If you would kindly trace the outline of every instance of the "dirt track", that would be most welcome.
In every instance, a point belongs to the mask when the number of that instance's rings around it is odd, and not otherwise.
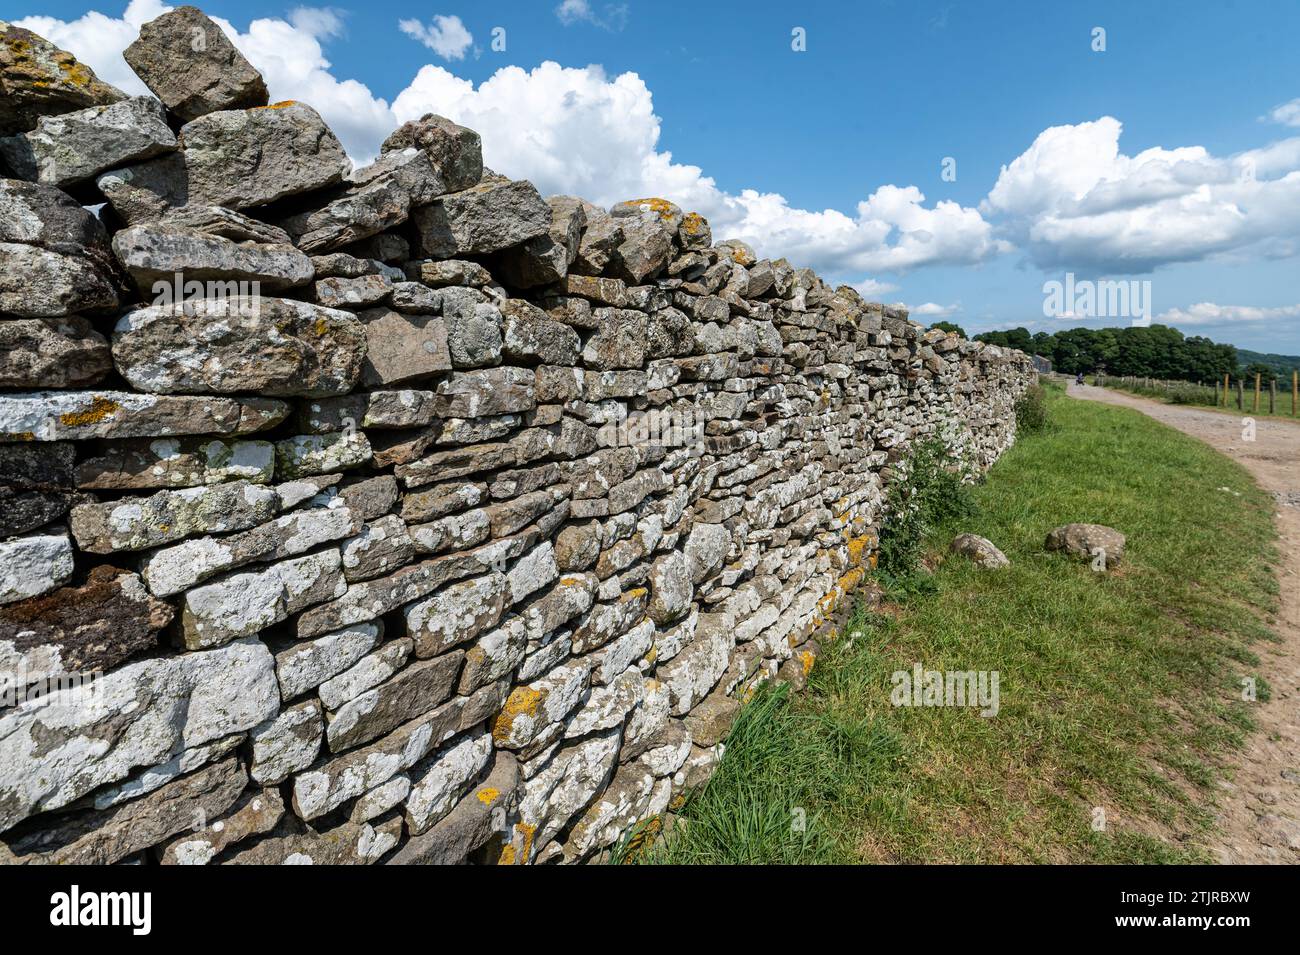
[[[1264,417],[1256,418],[1256,441],[1243,441],[1241,417],[1193,407],[1169,405],[1095,387],[1069,385],[1070,396],[1134,408],[1159,421],[1199,439],[1242,464],[1261,485],[1278,499],[1276,518],[1284,560],[1279,572],[1282,601],[1276,628],[1282,642],[1259,647],[1263,672],[1272,689],[1272,699],[1257,712],[1258,730],[1238,758],[1232,782],[1224,784],[1218,831],[1206,845],[1224,863],[1300,863],[1300,424]]]

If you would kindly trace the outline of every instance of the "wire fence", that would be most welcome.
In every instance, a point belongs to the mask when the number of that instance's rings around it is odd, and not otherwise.
[[[1095,376],[1095,384],[1167,401],[1171,403],[1232,408],[1245,412],[1300,416],[1300,373],[1293,372],[1287,389],[1288,381],[1276,379],[1265,383],[1259,374],[1248,378],[1227,376],[1220,380],[1197,382],[1167,380],[1138,376],[1118,376],[1099,374]]]

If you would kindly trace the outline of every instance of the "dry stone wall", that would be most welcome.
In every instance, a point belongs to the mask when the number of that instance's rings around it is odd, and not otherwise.
[[[401,127],[372,165],[353,171],[336,137],[305,103],[267,103],[263,80],[199,11],[184,7],[145,25],[126,57],[157,97],[126,97],[35,34],[0,25],[0,360],[0,857],[7,862],[317,863],[570,862],[595,858],[636,821],[660,816],[712,770],[739,702],[765,679],[801,684],[817,652],[816,630],[871,568],[888,485],[913,441],[938,434],[978,473],[1014,441],[1014,404],[1034,375],[1026,356],[942,334],[738,242],[713,242],[707,221],[659,198],[628,201],[607,211],[485,170],[477,134],[434,115]]]

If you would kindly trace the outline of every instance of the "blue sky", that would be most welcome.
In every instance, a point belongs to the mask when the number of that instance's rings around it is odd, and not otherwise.
[[[581,0],[413,5],[382,0],[317,7],[211,0],[201,8],[224,21],[280,98],[301,98],[323,112],[358,161],[367,160],[392,124],[432,109],[480,129],[489,165],[552,192],[575,192],[605,204],[641,191],[661,194],[708,214],[719,238],[739,234],[767,254],[814,266],[830,281],[854,283],[872,298],[909,304],[920,321],[946,316],[972,332],[1021,324],[1048,330],[1079,324],[1127,324],[1132,317],[1044,316],[1043,282],[1065,278],[1149,281],[1154,320],[1258,350],[1300,353],[1300,8],[1298,3],[752,2],[741,4]],[[0,2],[0,18],[22,20],[86,60],[105,78],[129,89],[132,78],[118,55],[139,24],[164,9],[158,0]],[[806,30],[806,50],[792,50],[792,29]],[[956,180],[941,176],[944,158],[955,159]],[[1105,29],[1105,51],[1093,50],[1096,27]],[[494,28],[504,29],[504,51],[493,48]]]

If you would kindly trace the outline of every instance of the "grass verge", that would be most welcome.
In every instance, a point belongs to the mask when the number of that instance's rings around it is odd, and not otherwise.
[[[1022,437],[972,492],[974,511],[931,525],[925,539],[926,586],[895,585],[888,602],[873,613],[861,608],[842,632],[827,640],[804,694],[768,687],[740,713],[718,772],[677,811],[670,833],[641,857],[646,861],[674,863],[958,862],[1207,862],[1198,842],[1212,822],[1213,793],[1230,751],[1241,744],[1253,725],[1240,683],[1258,664],[1251,643],[1272,637],[1265,620],[1276,607],[1271,501],[1233,461],[1135,411],[1068,399],[1057,388],[1047,394],[1047,427]],[[891,675],[919,663],[933,671],[999,671],[998,715],[983,719],[975,708],[893,706]],[[1073,521],[1105,523],[1128,534],[1128,552],[1122,568],[1104,575],[1042,547],[1053,526]],[[945,551],[958,530],[987,536],[1011,558],[1011,568],[989,572]]]

